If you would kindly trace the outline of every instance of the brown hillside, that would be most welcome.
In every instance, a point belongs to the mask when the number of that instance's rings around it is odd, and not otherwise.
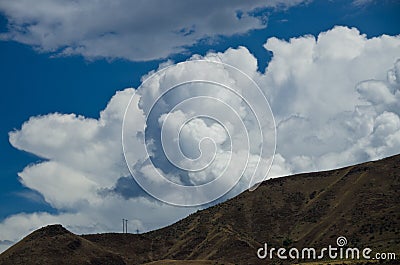
[[[141,235],[125,234],[107,234],[85,235],[78,237],[68,233],[68,238],[80,238],[82,243],[82,254],[112,258],[117,263],[120,256],[126,264],[227,264],[269,264],[270,260],[259,260],[256,255],[256,250],[266,242],[272,247],[313,247],[317,249],[331,245],[336,246],[336,237],[345,236],[348,241],[347,246],[363,248],[368,247],[380,252],[395,252],[398,259],[400,252],[400,155],[381,160],[330,171],[303,174],[268,180],[253,192],[245,192],[228,201],[196,213],[170,226]],[[19,253],[23,250],[24,261],[44,258],[42,253],[51,253],[56,250],[49,251],[54,244],[64,257],[75,257],[74,251],[68,249],[68,240],[52,237],[48,240],[38,239],[31,242],[40,245],[34,252],[28,252],[26,239],[38,232],[38,230],[4,253],[0,255],[0,264],[7,260],[21,261]],[[280,260],[276,258],[271,262],[280,264]],[[188,263],[188,260],[196,260],[197,263]],[[212,263],[202,263],[208,260]],[[182,263],[178,260],[187,260]]]
[[[91,242],[68,231],[60,225],[51,225],[40,229],[32,233],[0,255],[0,264],[20,265],[29,264],[53,264],[57,265],[70,264],[101,265],[99,264],[120,265],[125,264],[124,260],[119,256]]]

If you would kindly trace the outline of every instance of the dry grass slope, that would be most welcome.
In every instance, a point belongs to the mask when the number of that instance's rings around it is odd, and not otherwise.
[[[62,227],[58,227],[60,234],[46,234],[50,228],[43,228],[39,238],[36,234],[38,230],[4,253],[0,255],[0,264],[62,264],[63,259],[72,264],[281,264],[278,259],[260,261],[256,255],[256,250],[265,242],[274,247],[313,247],[318,248],[336,244],[336,237],[345,236],[348,240],[348,246],[361,248],[370,246],[374,251],[395,252],[399,258],[400,249],[400,155],[381,160],[330,171],[301,174],[282,178],[272,179],[265,182],[254,192],[245,192],[232,199],[220,204],[198,212],[170,226],[141,235],[113,233],[77,236],[66,231],[62,232]],[[291,260],[286,263],[297,263],[300,261]],[[358,261],[358,264],[369,264],[364,261]],[[386,264],[398,264],[394,261]]]
[[[0,255],[0,264],[20,265],[31,264],[47,264],[51,265],[76,264],[101,265],[99,264],[120,265],[126,264],[122,257],[102,247],[97,245],[92,242],[71,233],[60,225],[52,225],[40,229],[32,233]]]

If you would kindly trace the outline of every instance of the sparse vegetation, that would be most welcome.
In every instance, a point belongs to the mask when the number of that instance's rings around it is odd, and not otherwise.
[[[255,192],[245,192],[226,202],[195,213],[172,225],[158,230],[142,234],[121,234],[113,233],[76,236],[60,226],[52,226],[40,229],[27,237],[4,253],[0,255],[0,264],[35,264],[58,264],[184,264],[204,265],[219,264],[267,264],[258,260],[255,252],[266,242],[273,247],[297,247],[312,246],[317,248],[336,244],[337,236],[346,236],[349,246],[362,246],[371,248],[375,251],[388,251],[400,253],[400,198],[397,193],[400,182],[400,167],[391,166],[400,164],[400,155],[374,162],[331,171],[311,173],[264,181]],[[364,265],[381,263],[369,261],[321,261],[317,263],[300,263],[304,264],[355,264]],[[287,262],[275,258],[271,264],[287,264]],[[398,264],[388,260],[385,264]]]

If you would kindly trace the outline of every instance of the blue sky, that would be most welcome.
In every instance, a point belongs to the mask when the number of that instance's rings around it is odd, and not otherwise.
[[[171,60],[175,63],[185,61],[195,53],[204,56],[209,52],[224,52],[230,48],[236,49],[243,45],[257,59],[259,72],[263,73],[273,55],[271,51],[266,50],[263,46],[271,36],[287,42],[290,38],[311,35],[316,37],[322,32],[330,31],[334,26],[354,27],[369,38],[378,37],[384,34],[394,36],[400,34],[400,19],[398,15],[400,8],[398,1],[316,1],[297,2],[285,1],[279,5],[266,7],[261,3],[248,7],[243,4],[237,4],[237,10],[242,10],[258,20],[252,21],[237,30],[219,21],[201,27],[199,20],[186,18],[179,22],[181,26],[194,29],[196,36],[191,39],[183,37],[178,40],[171,40],[170,36],[155,32],[155,42],[142,55],[140,51],[147,46],[140,47],[136,52],[125,51],[126,47],[135,47],[141,35],[147,42],[151,37],[151,22],[142,20],[150,25],[142,25],[147,34],[134,32],[120,42],[133,41],[120,48],[125,52],[108,51],[94,42],[81,53],[80,46],[70,43],[89,43],[84,39],[91,34],[74,36],[69,39],[61,35],[56,36],[57,40],[51,43],[29,34],[23,35],[21,30],[14,30],[10,25],[24,27],[25,23],[32,23],[40,26],[40,17],[30,17],[27,6],[20,8],[11,7],[4,1],[0,1],[0,31],[3,35],[0,44],[1,93],[0,106],[3,116],[0,128],[0,149],[2,153],[0,160],[0,222],[15,214],[25,213],[46,212],[56,215],[73,209],[55,206],[40,193],[22,185],[17,174],[22,171],[27,165],[40,163],[41,159],[39,153],[22,151],[27,149],[20,145],[22,150],[18,150],[10,144],[9,132],[21,129],[22,124],[31,117],[53,113],[67,114],[72,113],[89,118],[97,119],[115,93],[129,87],[137,88],[141,83],[141,77],[150,71],[157,69],[160,63]],[[183,217],[185,212],[176,214],[171,220]],[[375,158],[371,157],[361,156],[353,161]],[[398,55],[393,61],[400,57],[400,49],[394,48]],[[294,166],[288,172],[297,172],[305,169],[296,170]],[[0,240],[15,240],[15,238],[4,238],[0,236]],[[40,30],[46,31],[50,29],[45,25]],[[116,23],[115,27],[130,26]],[[69,46],[75,49],[72,51],[64,48]],[[380,154],[392,154],[391,150]],[[325,166],[317,166],[310,169],[323,168]],[[225,5],[219,8],[230,9]],[[187,8],[178,6],[179,10]],[[141,28],[140,24],[133,28]],[[221,25],[221,31],[216,30]]]

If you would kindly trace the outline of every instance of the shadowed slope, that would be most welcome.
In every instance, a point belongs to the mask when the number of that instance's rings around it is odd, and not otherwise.
[[[241,264],[263,264],[256,256],[256,250],[266,242],[273,247],[310,247],[321,248],[330,245],[336,246],[336,237],[345,236],[348,241],[348,246],[364,248],[369,247],[376,251],[383,251],[400,253],[400,199],[398,195],[400,190],[400,155],[381,160],[330,171],[301,174],[287,177],[272,179],[265,182],[254,192],[247,191],[228,201],[196,213],[170,226],[138,236],[130,241],[135,243],[125,244],[126,248],[118,251],[127,255],[133,252],[137,263],[163,259],[198,259],[221,260]],[[103,246],[109,246],[108,239],[113,236],[105,234],[103,235],[88,235],[84,237]]]
[[[68,264],[87,264],[95,265],[99,264],[120,265],[126,264],[122,258],[116,254],[109,251],[95,244],[68,231],[60,225],[52,225],[40,229],[32,233],[0,255],[0,264],[11,264],[15,265],[24,264],[53,264],[57,265]]]

